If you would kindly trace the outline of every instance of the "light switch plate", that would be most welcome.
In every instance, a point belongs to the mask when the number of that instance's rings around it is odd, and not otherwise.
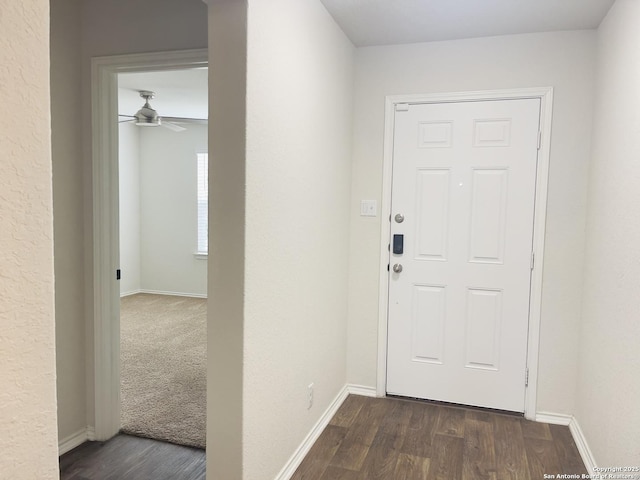
[[[361,209],[360,214],[361,216],[376,217],[377,215],[377,200],[361,200]]]

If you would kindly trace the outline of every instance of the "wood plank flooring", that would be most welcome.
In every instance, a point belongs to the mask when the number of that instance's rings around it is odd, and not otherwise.
[[[544,474],[587,474],[568,427],[531,422],[520,417],[476,409],[468,409],[415,401],[387,398],[370,398],[350,395],[345,401],[290,480],[536,480],[544,478]]]
[[[205,480],[205,450],[121,434],[106,442],[88,442],[60,457],[60,480]]]
[[[568,427],[531,422],[519,417],[480,410],[446,406],[423,402],[390,398],[370,398],[350,395],[345,401],[290,480],[542,480],[545,474],[587,474]],[[61,480],[205,480],[205,454],[203,450],[119,434],[109,442],[89,442],[60,457]]]

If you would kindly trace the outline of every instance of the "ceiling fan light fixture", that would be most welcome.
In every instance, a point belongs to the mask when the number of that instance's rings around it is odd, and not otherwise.
[[[207,124],[207,119],[177,117],[160,117],[155,109],[150,106],[149,101],[154,98],[155,94],[153,91],[143,90],[138,92],[145,101],[144,105],[133,115],[127,115],[119,114],[118,117],[128,117],[128,120],[119,120],[119,123],[130,122],[135,122],[134,125],[144,127],[153,127],[162,126],[175,132],[181,132],[188,129],[180,125],[186,123]]]
[[[134,116],[136,119],[136,126],[161,126],[161,118],[157,114],[156,110],[152,108],[149,104],[149,100],[154,98],[155,94],[154,92],[144,90],[139,92],[141,97],[145,100],[145,104]]]
[[[141,115],[135,114],[136,120],[135,126],[152,127],[159,126],[162,124],[161,117],[157,116],[153,117],[148,117]]]

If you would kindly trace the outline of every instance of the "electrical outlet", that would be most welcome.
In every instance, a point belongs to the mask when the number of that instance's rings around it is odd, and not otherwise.
[[[313,405],[314,397],[314,383],[312,383],[308,385],[308,405],[307,409],[311,409]]]

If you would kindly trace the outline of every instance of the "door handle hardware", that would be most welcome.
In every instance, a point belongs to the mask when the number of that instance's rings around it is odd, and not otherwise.
[[[393,267],[393,271],[396,273],[401,273],[403,269],[402,265],[400,264],[394,264]]]
[[[403,222],[405,218],[402,214],[398,213],[399,214],[396,214],[394,218],[396,222],[397,223],[401,223]]]

